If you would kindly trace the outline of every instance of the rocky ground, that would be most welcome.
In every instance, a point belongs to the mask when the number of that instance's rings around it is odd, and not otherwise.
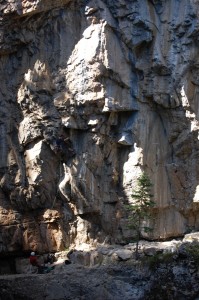
[[[145,241],[141,241],[139,250],[140,256],[139,260],[135,260],[134,255],[134,244],[130,244],[125,246],[107,245],[101,245],[94,249],[88,250],[89,245],[84,245],[74,250],[70,255],[71,264],[66,265],[65,262],[67,251],[56,254],[57,258],[54,270],[46,274],[25,274],[5,275],[0,277],[0,300],[78,300],[82,299],[89,300],[97,299],[102,300],[109,300],[156,299],[180,300],[187,299],[199,299],[199,244],[198,233],[187,235],[182,241],[174,240],[167,242],[158,242],[150,243]],[[21,270],[26,265],[21,262]]]

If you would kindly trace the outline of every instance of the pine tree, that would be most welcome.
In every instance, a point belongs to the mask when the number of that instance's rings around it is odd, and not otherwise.
[[[139,242],[141,235],[142,230],[143,231],[145,232],[149,232],[153,229],[147,226],[143,226],[143,221],[148,221],[151,217],[151,208],[156,204],[150,199],[154,196],[151,193],[152,184],[149,178],[145,172],[144,172],[138,177],[137,181],[137,185],[136,188],[132,191],[132,195],[131,196],[133,200],[130,204],[126,206],[128,213],[129,211],[128,222],[128,226],[129,228],[134,230],[135,232],[136,248],[136,259],[138,259],[138,250]]]

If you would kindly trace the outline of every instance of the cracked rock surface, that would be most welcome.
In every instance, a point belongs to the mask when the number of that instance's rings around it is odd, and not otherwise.
[[[0,174],[0,253],[17,253],[31,249],[39,252],[60,251],[72,244],[93,243],[108,241],[123,244],[132,238],[132,233],[127,229],[124,205],[131,197],[131,192],[141,171],[145,170],[153,183],[153,193],[156,206],[153,210],[153,231],[148,238],[159,239],[181,236],[190,231],[199,229],[198,207],[199,199],[198,137],[199,99],[199,60],[198,49],[199,25],[198,20],[199,2],[191,0],[176,1],[172,0],[164,1],[91,0],[17,1],[5,0],[0,3]]]

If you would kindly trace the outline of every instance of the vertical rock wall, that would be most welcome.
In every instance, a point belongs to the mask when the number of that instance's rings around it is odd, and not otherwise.
[[[112,241],[122,243],[128,240],[133,234],[127,230],[124,205],[130,198],[131,191],[140,172],[146,170],[153,183],[153,192],[155,202],[153,232],[150,238],[157,239],[179,236],[190,230],[199,230],[198,215],[199,211],[198,130],[199,107],[198,103],[199,85],[199,60],[198,49],[199,26],[198,22],[199,2],[193,0],[141,1],[113,0],[74,1],[13,1],[9,0],[0,3],[0,71],[1,75],[0,104],[0,252],[5,252],[37,250],[42,251],[62,250],[72,243]]]

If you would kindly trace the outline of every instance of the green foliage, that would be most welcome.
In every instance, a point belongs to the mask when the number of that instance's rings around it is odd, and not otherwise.
[[[151,208],[154,207],[155,203],[150,199],[154,196],[150,193],[151,191],[152,184],[146,173],[143,172],[138,178],[137,181],[137,185],[136,189],[134,189],[131,196],[133,200],[131,204],[127,205],[126,206],[127,211],[129,212],[128,223],[129,228],[133,229],[137,231],[143,230],[146,232],[152,231],[150,230],[152,229],[147,226],[141,226],[141,222],[146,219],[150,217],[151,217]]]
[[[194,244],[187,245],[186,248],[185,247],[187,253],[191,256],[195,263],[198,268],[199,268],[199,244],[197,243],[198,244],[192,243]]]
[[[155,255],[151,256],[145,257],[142,259],[142,263],[147,264],[151,270],[154,270],[159,267],[160,264],[167,264],[172,262],[173,260],[173,253],[169,252],[167,253],[156,253]]]
[[[143,172],[138,178],[137,180],[137,184],[136,188],[132,191],[132,195],[131,195],[133,202],[127,205],[126,206],[126,210],[127,210],[129,214],[128,219],[128,227],[136,232],[136,257],[138,257],[138,244],[141,234],[142,230],[143,231],[147,233],[153,230],[149,227],[144,224],[144,221],[147,221],[151,216],[151,208],[156,204],[150,199],[154,196],[151,193],[152,184],[149,178],[146,173]]]

